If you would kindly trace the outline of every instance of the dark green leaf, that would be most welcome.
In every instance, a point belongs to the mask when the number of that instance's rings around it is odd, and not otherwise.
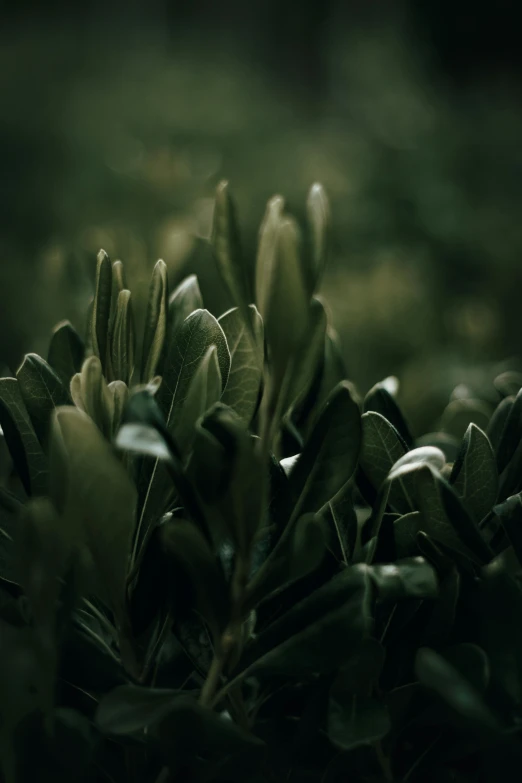
[[[498,466],[498,452],[504,429],[515,400],[513,395],[502,400],[493,413],[487,427],[486,432],[494,450],[497,455],[497,468]]]
[[[108,693],[99,703],[95,720],[97,726],[103,733],[115,735],[133,734],[162,719],[169,713],[182,692],[178,690],[140,687],[128,684],[120,686]]]
[[[218,639],[228,620],[229,606],[228,590],[221,567],[205,539],[194,524],[181,519],[174,518],[161,525],[160,534],[164,550],[173,563],[186,574],[192,591],[195,609],[205,620],[213,632],[214,638]]]
[[[218,360],[217,349],[214,344],[208,350],[199,364],[190,384],[178,423],[175,429],[175,439],[182,453],[188,456],[196,433],[195,429],[197,421],[221,398],[223,385]]]
[[[493,509],[497,518],[499,519],[507,535],[520,564],[522,566],[522,496],[518,494],[509,498],[501,504],[498,505]]]
[[[231,309],[219,318],[218,321],[226,337],[231,357],[230,373],[222,397],[223,402],[234,410],[243,420],[248,427],[256,410],[263,373],[264,355],[264,335],[262,319],[254,305],[249,305],[249,317],[251,321],[251,327],[249,331],[238,308]]]
[[[459,455],[453,466],[450,482],[476,521],[479,522],[487,515],[497,499],[498,487],[498,480],[495,456],[488,437],[472,422],[465,434]]]
[[[279,223],[277,230],[274,260],[265,310],[261,310],[274,376],[274,384],[280,384],[288,368],[288,362],[294,359],[294,353],[298,349],[308,327],[310,298],[307,288],[303,263],[300,233],[297,224],[292,219],[284,217]]]
[[[285,394],[284,411],[297,409],[302,405],[310,391],[318,374],[323,368],[324,361],[327,324],[327,317],[323,303],[317,297],[313,297],[310,304],[309,319],[307,329],[299,347],[293,366],[292,373]],[[340,382],[343,377],[339,377]]]
[[[316,512],[337,493],[352,476],[358,460],[361,441],[361,418],[359,408],[352,396],[349,385],[343,382],[334,389],[317,419],[314,427],[290,476],[290,490],[296,500],[293,514],[293,518],[311,511]]]
[[[348,751],[362,745],[369,745],[385,737],[391,729],[391,723],[388,711],[385,705],[372,698],[354,694],[341,702],[331,698],[328,713],[328,735],[331,741],[339,750]]]
[[[256,301],[262,315],[267,312],[269,294],[276,254],[276,245],[277,235],[284,207],[284,199],[280,196],[275,196],[268,202],[259,233],[256,266]]]
[[[406,444],[393,425],[379,413],[370,411],[364,414],[361,419],[362,429],[362,443],[360,461],[361,467],[372,484],[377,490],[382,486],[392,467],[401,457],[407,453],[407,448]],[[391,498],[398,509],[406,513],[414,509],[407,494],[400,486]]]
[[[51,413],[57,405],[67,405],[70,401],[69,392],[49,364],[36,354],[28,354],[17,372],[17,376],[22,397],[40,442],[45,446],[47,441]]]
[[[480,400],[472,399],[454,399],[447,406],[443,414],[441,422],[441,429],[459,439],[463,437],[470,423],[474,423],[479,426],[482,430],[486,430],[488,425],[491,414],[491,409],[486,403]]]
[[[49,363],[68,390],[70,381],[75,373],[80,371],[85,352],[85,347],[81,338],[71,324],[67,321],[62,321],[54,328],[49,347],[47,359]]]
[[[389,392],[384,384],[381,382],[372,387],[365,397],[364,404],[364,412],[373,411],[379,413],[391,423],[402,438],[408,448],[413,448],[413,439],[408,426],[395,400]]]
[[[239,307],[244,319],[248,321],[248,306],[252,300],[247,267],[242,251],[235,205],[231,196],[228,182],[224,181],[218,185],[216,193],[212,242],[219,271],[229,293],[235,305]]]
[[[19,383],[15,378],[0,378],[0,424],[12,459],[24,488],[28,494],[37,495],[46,494],[48,486],[48,469],[47,460],[38,441],[21,394]]]
[[[109,603],[120,623],[123,612],[129,555],[135,524],[136,490],[126,471],[92,421],[83,413],[72,407],[63,407],[56,410],[53,418],[51,450],[51,491],[57,507],[69,527],[89,550],[97,570],[97,577],[104,597]]]
[[[436,692],[449,707],[467,720],[480,723],[492,728],[496,727],[496,720],[484,702],[480,694],[465,676],[464,676],[442,656],[428,648],[421,648],[417,654],[415,664],[416,674],[422,685]]]

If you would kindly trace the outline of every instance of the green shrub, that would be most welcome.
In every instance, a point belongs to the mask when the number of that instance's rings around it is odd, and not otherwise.
[[[395,401],[396,383],[392,377],[374,387],[362,401],[345,376],[337,340],[317,290],[328,253],[329,206],[319,184],[310,190],[303,234],[278,196],[270,201],[260,230],[255,282],[247,278],[232,198],[225,182],[217,190],[212,243],[217,266],[236,306],[217,319],[204,308],[196,276],[188,276],[171,294],[163,261],[154,267],[138,362],[131,296],[121,264],[100,251],[85,343],[68,322],[56,327],[46,361],[33,353],[26,356],[15,378],[0,378],[0,421],[10,458],[3,454],[0,499],[0,753],[3,781],[108,781],[138,783],[177,781],[318,781],[507,781],[521,763],[522,649],[522,376],[507,372],[497,382],[497,406],[491,416],[491,402],[454,398],[444,413],[444,431],[414,439]]]

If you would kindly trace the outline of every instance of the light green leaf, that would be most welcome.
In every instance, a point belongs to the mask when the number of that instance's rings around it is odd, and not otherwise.
[[[41,447],[33,427],[21,394],[19,383],[16,378],[0,378],[0,424],[12,459],[26,492],[31,495],[45,495],[48,487],[48,466],[46,457]]]
[[[51,414],[55,407],[68,404],[70,400],[68,391],[58,376],[46,361],[36,354],[27,354],[21,366],[17,372],[20,390],[35,430],[41,443],[46,446]]]
[[[311,257],[310,282],[310,291],[312,295],[317,289],[329,256],[329,238],[331,217],[330,216],[330,208],[325,190],[320,183],[314,183],[310,189],[306,204],[307,216],[310,232]]]
[[[72,375],[80,370],[84,357],[85,347],[81,338],[69,321],[62,321],[54,328],[49,347],[47,358],[48,362],[55,371],[64,385],[68,388]]]
[[[109,352],[109,347],[108,343],[111,307],[112,271],[112,266],[109,258],[104,250],[100,250],[97,257],[97,262],[95,290],[90,328],[91,333],[90,337],[93,354],[100,359],[103,371],[106,369]]]
[[[125,591],[129,558],[135,524],[136,490],[127,472],[90,418],[74,407],[57,408],[53,417],[51,449],[51,493],[56,506],[71,527],[76,530],[80,540],[89,550],[96,569],[96,574],[103,597],[108,602],[115,614],[117,622],[121,623],[124,615]]]
[[[212,243],[219,271],[235,305],[239,307],[244,319],[248,324],[248,306],[251,302],[250,286],[247,272],[248,272],[242,251],[235,207],[227,181],[222,181],[218,186],[216,192],[212,238]]]
[[[116,308],[113,331],[111,337],[110,353],[112,366],[112,371],[115,380],[121,380],[129,386],[134,370],[135,340],[135,330],[130,291],[125,289],[119,293]]]
[[[257,407],[263,373],[264,353],[264,334],[261,316],[254,305],[249,305],[249,316],[251,320],[251,331],[247,329],[239,308],[233,308],[221,316],[218,321],[226,337],[231,357],[231,364],[229,377],[221,400],[236,412],[248,426],[251,421]]]
[[[280,196],[274,196],[268,202],[263,220],[260,228],[258,240],[258,249],[256,263],[256,299],[261,315],[266,314],[270,292],[273,269],[275,263],[277,234],[284,207],[284,199]]]
[[[168,286],[167,267],[164,261],[160,259],[156,264],[153,272],[149,295],[146,317],[142,353],[142,362],[141,379],[144,384],[150,381],[155,375],[162,355],[167,329],[167,314]]]
[[[471,422],[464,437],[460,452],[454,464],[450,479],[451,484],[477,522],[481,521],[490,511],[497,499],[498,487],[498,479],[495,456],[487,435]]]
[[[196,275],[190,275],[183,280],[176,288],[169,297],[168,312],[169,329],[168,342],[172,339],[177,330],[183,323],[189,315],[195,311],[203,308],[203,301],[197,277]]]

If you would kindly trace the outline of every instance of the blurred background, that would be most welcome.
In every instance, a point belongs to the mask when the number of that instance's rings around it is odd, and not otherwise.
[[[204,240],[209,237],[214,189],[219,179],[228,178],[237,199],[247,253],[254,258],[257,232],[267,199],[276,192],[285,195],[289,209],[302,218],[308,187],[319,179],[327,188],[333,209],[334,253],[323,286],[351,377],[362,391],[391,373],[400,377],[402,402],[416,432],[431,428],[456,384],[478,386],[522,352],[522,58],[519,1],[441,0],[168,0],[96,0],[78,3],[12,1],[3,4],[0,46],[0,365],[13,372],[25,351],[45,352],[52,324],[66,317],[83,330],[83,312],[92,293],[95,255],[100,246],[126,263],[131,284],[140,300],[157,257],[167,261],[173,285],[189,272],[197,271],[208,308],[217,314],[226,306]]]

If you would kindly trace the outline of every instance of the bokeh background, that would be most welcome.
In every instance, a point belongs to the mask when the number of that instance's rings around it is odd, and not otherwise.
[[[83,330],[83,312],[92,293],[95,253],[101,247],[126,263],[131,284],[140,299],[156,258],[166,260],[174,284],[187,272],[197,271],[209,309],[220,312],[224,299],[204,242],[210,231],[214,185],[227,177],[238,202],[247,253],[253,259],[258,227],[268,198],[279,191],[297,216],[302,216],[307,189],[317,179],[327,187],[333,211],[333,257],[323,285],[350,374],[362,391],[393,372],[401,381],[401,399],[415,431],[430,429],[455,386],[480,384],[522,353],[522,57],[519,0],[250,0],[147,0],[98,0],[75,3],[34,1],[3,3],[0,42],[0,363],[6,372],[15,370],[26,350],[45,351],[52,324],[65,317]]]

